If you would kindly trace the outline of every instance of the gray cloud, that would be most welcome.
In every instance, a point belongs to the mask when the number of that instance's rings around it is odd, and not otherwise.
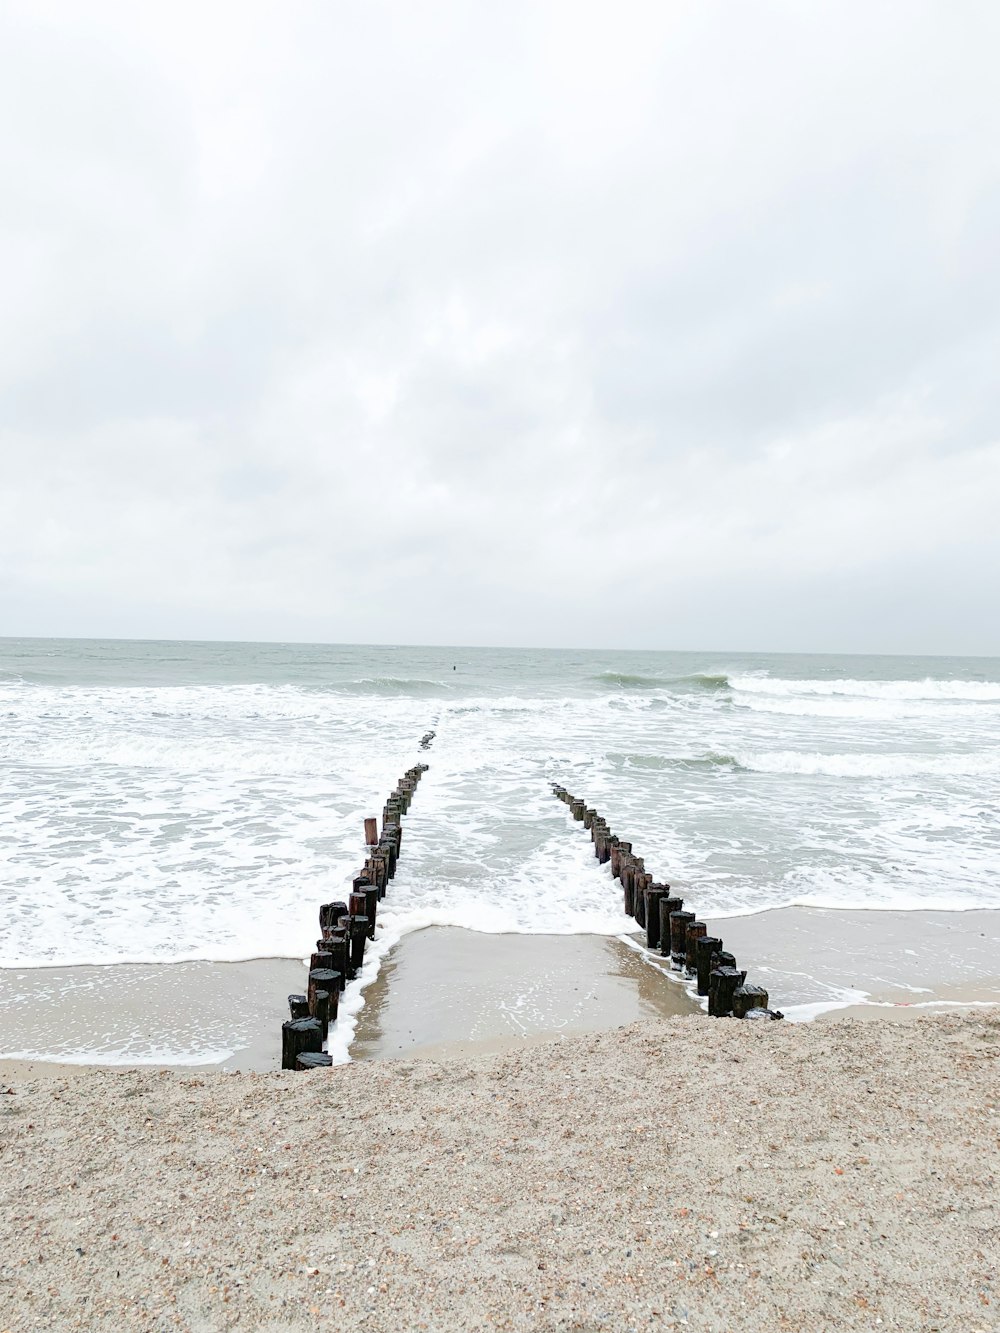
[[[0,463],[0,632],[783,649],[1000,652],[990,607],[1000,569],[994,505],[1000,492],[1000,408],[994,383],[1000,345],[1000,103],[991,66],[1000,14],[990,3],[647,4],[86,6],[9,2],[0,21]]]

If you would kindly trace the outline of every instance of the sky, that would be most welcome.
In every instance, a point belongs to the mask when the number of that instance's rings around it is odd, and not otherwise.
[[[1000,137],[1000,7],[992,0],[676,0],[554,3],[538,0],[103,3],[4,0],[0,8],[0,634],[799,651],[1000,654]]]

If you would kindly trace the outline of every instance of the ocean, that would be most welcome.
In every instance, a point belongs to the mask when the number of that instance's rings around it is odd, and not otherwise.
[[[398,776],[419,758],[431,764],[407,821],[405,856],[382,915],[386,940],[435,923],[486,932],[623,934],[629,926],[611,879],[548,786],[556,780],[589,801],[702,916],[734,916],[797,903],[831,908],[1000,908],[1000,659],[6,639],[0,641],[0,967],[303,957],[316,937],[317,904],[340,895],[363,858],[362,818],[377,813]],[[417,743],[432,728],[437,735],[426,753]]]

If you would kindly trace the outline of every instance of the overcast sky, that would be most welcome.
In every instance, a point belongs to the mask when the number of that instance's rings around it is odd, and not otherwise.
[[[481,2],[100,3],[1,0],[0,30],[0,633],[732,649],[1000,653],[1000,6],[992,0]]]

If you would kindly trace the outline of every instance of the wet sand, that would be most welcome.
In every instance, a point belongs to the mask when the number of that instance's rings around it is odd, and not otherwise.
[[[436,926],[404,937],[386,957],[377,979],[366,987],[351,1056],[358,1060],[496,1052],[554,1037],[617,1027],[643,1018],[697,1012],[697,1003],[675,979],[663,976],[664,960],[610,937],[494,935]],[[263,959],[246,962],[0,970],[0,1052],[33,1064],[40,1074],[60,1072],[61,1062],[191,1068],[195,1061],[177,1052],[196,1052],[197,1067],[267,1072],[280,1064],[280,1027],[287,1015],[287,994],[305,990],[306,972],[300,960]],[[813,908],[788,908],[745,917],[707,920],[756,983],[767,986],[773,1004],[795,1018],[812,1017],[824,1008],[872,1019],[926,1012],[926,1007],[1000,1003],[1000,911],[942,912],[837,911]]]
[[[489,1051],[546,1038],[621,1026],[642,1018],[698,1012],[682,988],[667,982],[619,940],[593,936],[488,935],[454,928],[430,928],[404,937],[388,955],[376,980],[367,985],[351,1055],[356,1059]],[[0,1059],[0,1070],[29,1067],[42,1076],[58,1074],[71,1065],[270,1071],[280,1068],[280,1025],[288,1017],[287,994],[306,990],[306,970],[300,961],[266,959],[232,964],[194,963],[0,971],[0,1052],[17,1053]],[[198,1051],[197,1062],[171,1053]]]
[[[224,1070],[267,1070],[280,1068],[280,1025],[288,1016],[287,994],[304,990],[305,972],[300,961],[262,959],[236,963],[189,962],[166,965],[125,964],[114,966],[0,970],[0,1055],[0,1068],[10,1068],[13,1059],[33,1065],[40,1075],[57,1072],[68,1064],[170,1067],[180,1068],[209,1066]]]
[[[388,956],[376,981],[368,987],[351,1054],[354,1059],[454,1056],[497,1052],[528,1043],[617,1027],[645,1018],[698,1013],[698,1007],[680,986],[670,983],[621,940],[597,936],[488,935],[456,928],[429,928],[404,937]]]
[[[966,912],[851,910],[793,907],[734,918],[706,918],[711,934],[719,935],[749,973],[748,980],[767,987],[775,1004],[801,1018],[832,1004],[857,1006],[859,1001],[871,1001],[850,1011],[862,1017],[884,1017],[890,1008],[938,1004],[1000,1003],[1000,910],[975,910]]]

